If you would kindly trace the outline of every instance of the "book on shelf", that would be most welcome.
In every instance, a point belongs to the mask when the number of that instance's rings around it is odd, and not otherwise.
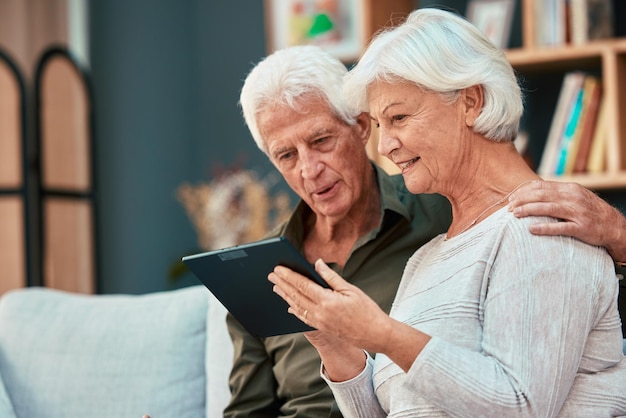
[[[610,38],[614,36],[613,9],[613,0],[569,0],[570,39],[573,44],[582,44],[591,40],[597,39]],[[614,0],[618,2],[624,0]]]
[[[593,137],[590,152],[585,171],[589,173],[600,173],[606,170],[606,155],[608,151],[607,140],[608,142],[607,120],[606,122],[607,116],[605,100],[603,98],[600,102],[600,106],[598,112],[596,126]]]
[[[579,132],[580,134],[577,151],[573,159],[573,165],[571,169],[573,173],[584,173],[586,170],[593,139],[597,124],[597,118],[602,96],[602,86],[600,80],[594,76],[588,76],[585,81],[585,95],[588,99],[583,110],[583,118]]]
[[[569,42],[575,45],[583,44],[591,40],[598,39],[610,38],[615,36],[614,9],[614,1],[620,2],[625,0],[525,0],[532,1],[535,20],[535,38],[538,46],[554,46],[563,45]]]
[[[555,46],[565,44],[567,35],[568,5],[567,0],[533,0],[535,20],[535,38],[539,46]]]
[[[574,101],[570,109],[570,111],[566,119],[566,123],[563,130],[563,133],[560,139],[559,150],[557,156],[556,168],[554,174],[559,175],[565,174],[565,169],[568,157],[573,151],[575,139],[575,135],[577,130],[582,112],[584,93],[584,89],[582,85],[577,88]]]
[[[544,149],[537,172],[542,176],[548,176],[556,174],[561,150],[561,140],[565,132],[565,128],[569,121],[573,112],[577,97],[583,86],[585,75],[583,72],[576,71],[567,73],[564,77],[557,102]]]
[[[598,85],[599,81],[595,76],[587,75],[584,81],[583,87],[580,93],[582,96],[582,102],[578,118],[569,147],[565,152],[565,161],[563,170],[561,174],[572,174],[574,171],[574,167],[575,161],[580,151],[580,145],[582,140],[582,136],[585,126],[588,122],[590,102],[596,86]]]

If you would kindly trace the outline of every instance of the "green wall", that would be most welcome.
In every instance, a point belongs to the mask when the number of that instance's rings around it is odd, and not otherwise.
[[[179,184],[210,179],[214,168],[244,161],[245,166],[264,175],[272,170],[265,156],[256,148],[243,122],[237,103],[242,82],[252,65],[265,55],[262,1],[202,0],[91,0],[90,5],[90,48],[92,79],[95,97],[95,118],[99,223],[99,292],[104,293],[143,293],[174,288],[199,283],[189,274],[173,284],[168,278],[169,267],[183,255],[198,248],[195,231],[175,195]]]

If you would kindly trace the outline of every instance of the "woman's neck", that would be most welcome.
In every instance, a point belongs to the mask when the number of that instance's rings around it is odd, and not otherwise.
[[[531,180],[541,179],[526,163],[511,143],[491,143],[481,148],[481,153],[473,153],[480,157],[467,166],[467,172],[458,176],[458,180],[450,192],[444,194],[451,201],[453,220],[447,234],[448,238],[461,234],[507,204],[507,197],[515,190]]]

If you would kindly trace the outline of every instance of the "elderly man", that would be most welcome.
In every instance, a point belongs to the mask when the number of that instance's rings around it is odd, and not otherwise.
[[[277,51],[256,65],[245,80],[240,99],[245,121],[257,145],[268,157],[301,200],[288,220],[270,235],[286,235],[311,262],[321,258],[343,277],[363,290],[388,313],[406,261],[417,249],[436,235],[446,231],[450,222],[451,210],[446,199],[438,195],[412,195],[405,187],[401,176],[390,176],[370,162],[364,149],[370,136],[370,117],[345,101],[340,94],[346,67],[317,47],[303,46]],[[330,390],[320,376],[320,360],[318,354],[301,333],[260,339],[252,337],[230,315],[227,320],[235,352],[234,364],[230,379],[232,398],[224,413],[224,417],[341,417]]]

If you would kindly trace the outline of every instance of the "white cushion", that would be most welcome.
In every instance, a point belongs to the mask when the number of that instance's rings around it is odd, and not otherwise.
[[[87,296],[40,288],[31,288],[9,292],[0,299],[0,371],[18,417],[81,418],[91,416],[117,418],[121,417],[140,418],[144,413],[156,417],[205,417],[205,347],[208,300],[206,289],[201,285],[189,288],[138,296],[128,295]]]
[[[1,374],[0,375],[0,417],[5,418],[16,418],[16,416],[10,399],[4,385]]]
[[[231,338],[228,333],[226,322],[227,309],[207,290],[210,295],[210,299],[207,320],[207,344],[206,351],[207,395],[207,417],[222,417],[224,410],[230,399],[230,392],[228,384],[230,372],[233,364],[234,350]]]

